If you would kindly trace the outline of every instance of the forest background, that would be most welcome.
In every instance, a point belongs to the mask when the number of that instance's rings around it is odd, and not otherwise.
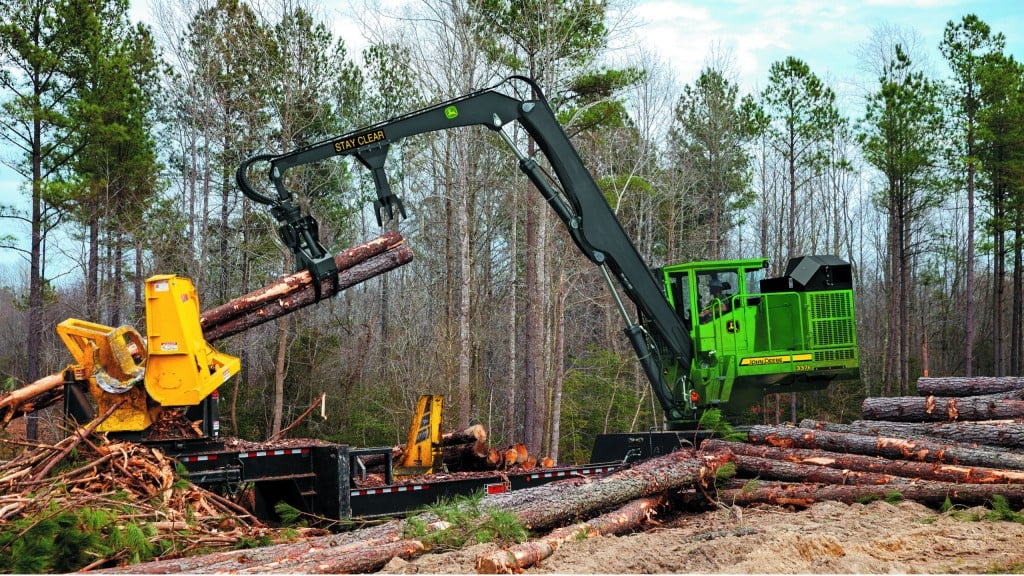
[[[625,57],[610,48],[629,23],[630,4],[616,0],[425,0],[401,4],[388,19],[368,5],[359,22],[369,41],[354,55],[314,0],[193,0],[152,2],[153,26],[131,21],[128,0],[0,0],[0,137],[13,153],[4,160],[19,176],[19,201],[0,207],[0,222],[23,223],[30,235],[0,234],[0,248],[19,254],[23,263],[0,276],[0,382],[9,390],[61,369],[71,360],[53,328],[66,317],[144,328],[142,282],[155,273],[173,273],[193,279],[205,310],[295,270],[268,211],[244,197],[234,183],[235,168],[249,155],[288,151],[522,74],[537,80],[631,238],[651,266],[702,259],[768,257],[777,275],[792,255],[833,254],[853,263],[862,377],[816,393],[768,397],[749,414],[750,421],[856,418],[866,396],[910,394],[919,375],[1021,375],[1024,338],[1024,72],[999,32],[971,13],[949,20],[937,46],[923,46],[916,30],[880,24],[857,48],[859,63],[875,81],[863,87],[856,110],[839,106],[835,89],[797,54],[773,62],[759,92],[741,93],[730,53],[713,47],[698,77],[676,81],[667,62],[641,47]],[[367,446],[402,442],[416,398],[425,392],[445,394],[447,429],[483,422],[496,443],[518,441],[564,462],[585,460],[597,432],[649,429],[661,420],[599,272],[582,257],[516,166],[516,157],[481,129],[461,129],[409,138],[390,154],[389,175],[410,216],[395,225],[417,254],[413,262],[330,300],[218,343],[219,350],[242,357],[244,370],[220,390],[223,433],[265,439],[326,393],[328,419],[309,419],[293,434]],[[291,171],[289,185],[320,224],[322,241],[335,252],[381,234],[372,212],[365,208],[373,183],[362,167],[339,161]],[[58,433],[58,415],[29,419],[29,436]],[[937,47],[947,72],[939,76],[922,63]],[[55,259],[72,262],[71,272],[49,273]]]

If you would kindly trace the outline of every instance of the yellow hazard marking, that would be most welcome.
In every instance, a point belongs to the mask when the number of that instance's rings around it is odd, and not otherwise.
[[[357,148],[381,141],[386,138],[384,131],[380,129],[356,135],[352,137],[339,140],[334,143],[334,148],[336,153],[342,153]]]

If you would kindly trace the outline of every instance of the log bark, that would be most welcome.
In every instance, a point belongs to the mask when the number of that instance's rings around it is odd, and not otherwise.
[[[315,291],[311,283],[307,283],[297,290],[283,297],[262,304],[255,308],[203,329],[204,338],[211,343],[254,327],[317,302]],[[412,261],[412,251],[405,244],[400,244],[355,265],[339,273],[337,291],[343,290]],[[325,298],[336,294],[332,281],[326,280],[321,283],[321,296]]]
[[[264,568],[281,568],[324,553],[328,550],[342,553],[363,547],[379,546],[401,541],[405,524],[404,520],[393,520],[380,525],[288,544],[281,544],[249,549],[218,552],[197,556],[155,561],[120,567],[103,569],[103,573],[144,574],[205,573],[222,573]]]
[[[946,396],[951,397],[974,396],[1005,392],[1024,390],[1024,377],[922,377],[917,380],[917,389],[920,396]]]
[[[891,437],[833,432],[781,426],[776,427],[759,425],[751,427],[748,435],[751,442],[785,448],[807,448],[879,456],[890,458],[1015,470],[1024,470],[1024,454],[990,448],[979,448],[924,439],[913,440]]]
[[[304,270],[293,274],[288,275],[273,283],[231,300],[224,304],[200,313],[200,323],[204,332],[237,316],[244,315],[282,298],[286,298],[307,287],[311,287],[312,277],[308,271]],[[340,273],[370,258],[399,245],[404,241],[401,235],[395,232],[389,232],[377,238],[358,246],[352,247],[334,256],[335,264]]]
[[[1024,445],[1024,420],[1001,420],[922,423],[866,420],[857,420],[847,424],[840,424],[811,420],[805,420],[800,423],[801,427],[827,431],[888,436],[903,438],[918,438],[923,436],[964,443],[984,445],[1001,448],[1018,448]]]
[[[478,558],[476,565],[477,572],[484,574],[506,574],[517,573],[536,564],[552,555],[562,543],[587,538],[621,533],[635,529],[649,519],[656,509],[662,504],[663,496],[657,496],[635,500],[616,510],[587,521],[556,529],[540,539],[515,545],[505,550],[494,552]]]
[[[479,424],[468,426],[465,430],[446,433],[442,434],[442,446],[474,443],[486,443],[488,437],[485,427]]]
[[[747,455],[734,451],[733,461],[737,467],[737,474],[769,480],[846,485],[873,485],[897,483],[905,480],[893,475],[874,472],[832,468],[815,463],[795,462],[787,460]]]
[[[706,452],[699,455],[690,450],[679,450],[670,454],[642,462],[631,468],[617,471],[605,477],[586,482],[579,480],[551,483],[527,490],[521,490],[493,496],[484,500],[482,505],[512,512],[530,529],[542,529],[569,522],[603,509],[621,505],[629,501],[688,486],[710,484],[718,468],[729,460],[731,455],[724,452]]]
[[[770,446],[726,442],[714,439],[704,441],[708,449],[727,449],[738,455],[748,456],[835,468],[844,471],[864,472],[901,478],[959,483],[1006,484],[1024,484],[1024,471],[965,466],[891,459],[880,457],[820,450],[793,448],[778,448]],[[840,476],[838,484],[851,484]],[[797,478],[775,478],[776,479],[800,480]]]
[[[1024,418],[1024,400],[1012,397],[1021,393],[1016,391],[981,396],[959,397],[940,397],[936,396],[918,397],[876,397],[866,398],[862,404],[862,418],[868,420],[882,420],[903,422],[1014,419]]]
[[[442,446],[442,459],[449,472],[464,471],[473,471],[494,470],[487,464],[488,446],[484,441],[463,444],[447,445]]]
[[[4,427],[13,419],[49,406],[61,401],[63,397],[63,372],[46,376],[0,397],[0,427]]]
[[[1024,501],[1024,492],[1017,486],[990,484],[959,484],[925,481],[888,485],[843,485],[773,482],[749,482],[741,487],[731,487],[718,491],[716,500],[731,505],[746,506],[760,503],[805,508],[818,502],[835,501],[850,504],[879,499],[886,499],[894,496],[932,506],[940,506],[948,499],[955,504],[978,505],[989,503],[994,495],[1004,496],[1012,506],[1020,506]]]
[[[309,559],[297,562],[277,563],[283,565],[257,566],[249,567],[235,571],[236,574],[262,574],[273,573],[296,574],[341,574],[364,573],[376,571],[395,558],[410,559],[421,554],[426,550],[424,544],[417,540],[406,539],[393,542],[379,543],[370,546],[362,545],[346,551],[340,552],[333,550],[310,554]]]
[[[595,480],[578,478],[546,484],[535,488],[486,497],[480,504],[481,508],[500,510],[514,514],[528,529],[544,529],[567,523],[634,500],[685,487],[710,485],[718,468],[729,460],[730,454],[705,452],[698,456],[691,450],[681,450],[664,456],[643,462],[630,469],[620,470]],[[221,572],[276,573],[368,571],[380,566],[396,554],[414,555],[420,552],[405,547],[416,543],[402,538],[408,521],[401,520],[374,527],[298,543],[173,560],[166,560],[108,570],[104,573],[202,573]],[[383,554],[371,553],[370,548],[385,550]],[[421,516],[418,520],[432,520]]]

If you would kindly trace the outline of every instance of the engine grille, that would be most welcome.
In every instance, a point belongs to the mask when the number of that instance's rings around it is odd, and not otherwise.
[[[852,295],[851,291],[837,291],[835,292],[816,292],[808,294],[808,305],[810,316],[810,328],[811,346],[816,347],[826,347],[849,346],[855,344],[856,340],[854,311]]]

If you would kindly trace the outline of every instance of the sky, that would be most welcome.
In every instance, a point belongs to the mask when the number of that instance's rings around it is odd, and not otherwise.
[[[771,64],[792,55],[801,59],[843,98],[852,98],[869,77],[860,69],[858,53],[880,26],[895,27],[914,33],[936,76],[947,76],[938,48],[946,23],[972,13],[1006,37],[1006,52],[1024,61],[1024,0],[616,0],[629,3],[628,16],[618,28],[616,57],[628,58],[628,51],[642,45],[669,65],[680,85],[692,83],[712,57],[724,54],[734,67],[733,71],[743,93],[754,93],[764,88]],[[345,38],[350,54],[358,54],[365,44],[357,14],[363,1],[392,6],[416,0],[322,0],[323,15],[332,21],[335,34]],[[27,205],[23,184],[9,168],[0,165],[0,203]],[[131,0],[131,18],[152,25],[151,0]],[[22,265],[23,259],[12,250],[0,250],[0,277],[6,269]],[[26,236],[24,227],[11,227],[0,219],[0,234],[11,233]],[[0,160],[10,157],[0,150]]]

